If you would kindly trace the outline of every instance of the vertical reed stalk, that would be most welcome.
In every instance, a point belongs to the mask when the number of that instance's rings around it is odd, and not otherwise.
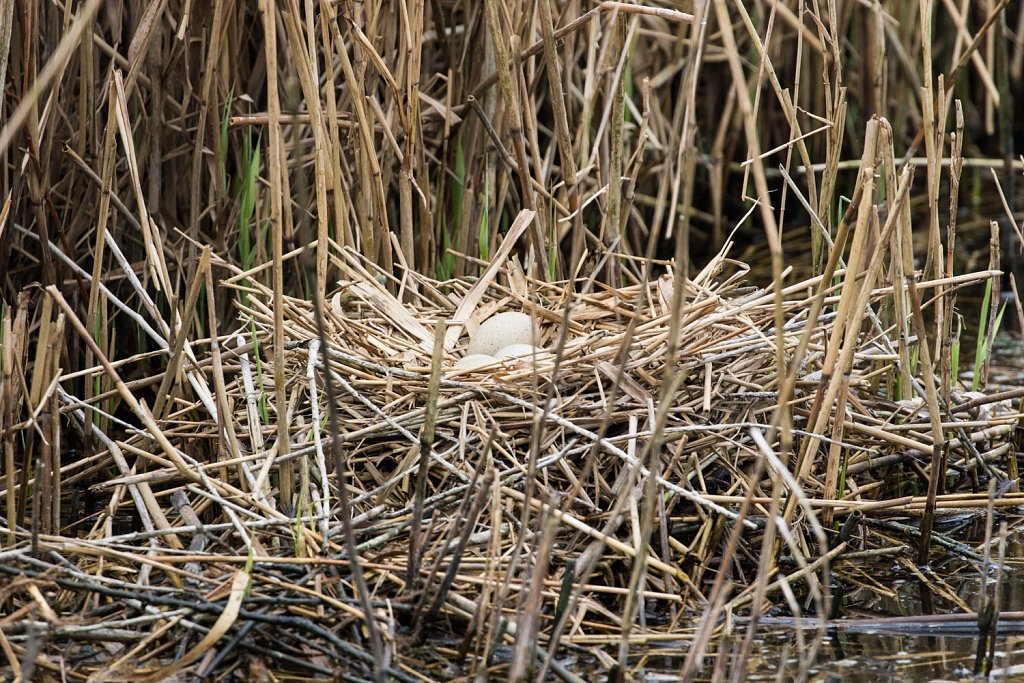
[[[16,484],[13,419],[14,387],[12,382],[13,348],[11,310],[9,306],[2,306],[2,319],[0,319],[0,366],[0,381],[0,396],[2,408],[0,412],[0,425],[4,430],[4,461],[6,496],[6,515],[8,531],[6,543],[8,547],[13,547],[16,541],[15,522],[18,518]]]
[[[932,533],[934,522],[936,498],[938,493],[940,480],[946,475],[941,465],[945,441],[941,424],[941,415],[936,388],[936,383],[920,300],[915,279],[911,274],[906,277],[914,329],[918,339],[918,347],[931,429],[931,434],[933,441],[926,502],[921,524],[920,545],[918,551],[918,564],[928,565]]]
[[[264,30],[264,49],[267,68],[267,94],[270,197],[270,225],[272,244],[272,277],[274,329],[273,336],[273,368],[274,372],[277,439],[276,457],[282,460],[279,469],[280,478],[279,498],[282,505],[291,510],[294,490],[293,462],[284,459],[290,454],[290,426],[287,418],[288,410],[288,400],[285,385],[285,372],[284,349],[285,339],[284,322],[283,203],[283,176],[286,171],[282,154],[283,146],[280,117],[281,113],[277,77],[277,53],[276,0],[260,0],[259,4]]]
[[[516,94],[515,80],[512,71],[512,62],[509,57],[508,40],[502,25],[501,9],[497,0],[485,0],[487,21],[492,40],[499,84],[505,111],[505,117],[511,139],[518,171],[520,189],[525,207],[532,210],[537,207],[531,184],[531,176],[528,168],[525,145],[522,129],[521,109]],[[534,258],[539,266],[539,272],[548,273],[546,241],[543,229],[544,217],[538,214],[538,220],[531,225],[530,240]]]
[[[953,277],[959,206],[959,192],[963,163],[963,152],[965,121],[961,102],[957,100],[955,104],[955,130],[951,135],[949,181],[949,213],[946,234],[946,261],[945,278]],[[939,331],[942,341],[939,366],[940,377],[942,382],[942,398],[945,405],[950,405],[954,369],[952,365],[952,357],[954,306],[954,297],[952,288],[944,288],[940,290],[944,299],[945,325]]]

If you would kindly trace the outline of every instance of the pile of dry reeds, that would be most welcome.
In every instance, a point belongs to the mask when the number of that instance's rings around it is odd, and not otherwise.
[[[111,501],[100,525],[68,535],[34,513],[32,527],[8,532],[15,545],[3,554],[7,604],[21,605],[4,638],[45,653],[58,646],[99,680],[120,677],[158,679],[182,668],[211,673],[224,664],[310,675],[381,670],[400,680],[446,676],[452,664],[550,668],[566,680],[576,678],[560,661],[569,653],[607,660],[610,644],[698,638],[692,619],[719,596],[721,613],[748,608],[752,599],[794,603],[794,594],[809,594],[825,616],[829,567],[872,551],[904,556],[907,546],[929,548],[918,527],[884,522],[885,517],[990,505],[985,493],[902,497],[879,476],[905,465],[929,481],[935,449],[928,403],[879,399],[879,381],[899,381],[899,330],[880,320],[897,295],[918,303],[992,276],[988,271],[903,288],[874,282],[871,257],[855,279],[845,270],[787,286],[780,292],[744,287],[746,268],[722,253],[677,293],[670,273],[644,286],[614,288],[533,280],[503,248],[480,277],[439,282],[411,272],[391,289],[387,274],[353,252],[341,249],[335,264],[344,277],[318,317],[311,301],[284,298],[282,363],[275,366],[273,292],[242,271],[223,282],[246,293],[238,330],[175,356],[180,363],[150,383],[182,372],[167,400],[135,416],[151,426],[117,443],[104,435],[95,418],[112,419],[60,389],[58,405],[81,429],[91,429],[105,446],[76,467],[67,467],[48,485],[70,486],[93,470],[120,472],[90,489]],[[1010,439],[1019,416],[978,409],[1023,394],[937,397],[943,388],[923,371],[910,380],[933,384],[924,394],[942,402],[948,474],[1005,468],[1014,453]],[[526,311],[540,324],[543,355],[469,371],[452,367],[479,321],[504,310]],[[759,575],[752,557],[776,565],[765,526],[781,531],[782,553],[799,561],[788,573]],[[60,496],[34,487],[35,505],[58,520]],[[723,564],[738,563],[731,594],[713,582]],[[839,292],[862,285],[862,311],[845,310]],[[777,343],[793,364],[794,378],[779,383]],[[859,520],[866,515],[875,526],[822,526],[818,519]],[[104,362],[85,376],[112,380],[120,370]],[[412,644],[446,642],[426,663]],[[792,409],[792,425],[773,425],[781,399]],[[142,531],[116,531],[125,514],[136,516]],[[284,406],[268,400],[280,379],[288,399]],[[1008,492],[996,505],[1024,505],[1022,495]],[[778,435],[793,444],[788,468]],[[340,468],[348,481],[343,493],[334,483]],[[533,216],[525,211],[515,223],[521,231]],[[645,628],[628,626],[643,609]],[[129,404],[133,386],[116,387]],[[828,391],[841,377],[839,401]]]
[[[999,297],[1004,262],[1019,251],[1012,92],[1024,82],[1024,43],[1010,34],[1024,19],[1020,2],[569,1],[92,0],[0,1],[0,642],[6,677],[152,681],[192,675],[241,679],[578,679],[589,669],[641,666],[655,643],[679,644],[683,679],[692,680],[737,611],[750,620],[735,674],[739,678],[760,616],[769,608],[821,624],[834,615],[833,586],[886,591],[864,567],[881,557],[918,576],[929,561],[957,558],[974,571],[999,560],[991,510],[1024,503],[1018,490],[1022,389],[981,392],[1002,310]],[[469,370],[454,367],[482,321],[505,310],[527,313],[539,327],[540,354]],[[989,538],[980,550],[943,533],[943,516],[989,509]],[[959,610],[998,611],[998,603],[967,604],[930,572],[924,580]],[[956,296],[965,286],[989,293],[964,324]],[[967,333],[979,338],[972,363],[959,349]]]

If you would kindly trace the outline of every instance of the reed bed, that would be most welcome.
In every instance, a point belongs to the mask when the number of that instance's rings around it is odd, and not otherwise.
[[[777,550],[788,559],[759,584],[756,569],[740,569],[720,613],[746,612],[752,599],[785,602],[802,593],[827,602],[829,568],[885,554],[901,558],[912,548],[979,561],[979,553],[938,533],[922,544],[920,525],[900,519],[1024,505],[1024,496],[1012,490],[993,500],[969,482],[1012,465],[1021,389],[986,395],[954,390],[944,411],[947,493],[924,496],[936,446],[924,401],[884,399],[878,385],[898,378],[899,343],[892,326],[861,325],[843,379],[844,405],[822,409],[829,339],[845,326],[835,309],[848,274],[793,283],[780,293],[785,324],[781,336],[788,357],[807,345],[789,396],[794,443],[808,443],[816,409],[828,412],[821,453],[797,478],[769,445],[780,395],[775,360],[776,293],[746,286],[746,268],[723,252],[690,280],[677,309],[671,272],[644,286],[618,288],[530,280],[514,259],[492,264],[489,280],[464,278],[442,282],[409,272],[403,284],[419,293],[408,303],[390,292],[377,266],[350,250],[339,249],[336,265],[345,275],[324,307],[322,335],[311,301],[285,297],[283,366],[273,365],[273,291],[239,270],[223,284],[246,293],[237,329],[215,340],[197,340],[192,389],[172,398],[154,424],[162,438],[138,430],[115,443],[90,418],[103,412],[54,386],[54,403],[78,429],[92,429],[106,446],[47,482],[71,488],[97,470],[118,472],[89,488],[110,503],[99,521],[75,534],[55,533],[60,501],[34,486],[35,503],[52,514],[12,533],[16,542],[4,553],[5,599],[25,606],[4,635],[14,646],[75,647],[71,656],[98,679],[164,677],[185,666],[200,674],[226,664],[310,676],[376,670],[396,679],[444,678],[459,661],[471,672],[519,658],[576,681],[565,655],[610,665],[617,644],[633,648],[700,637],[694,618],[712,602],[724,539],[737,532],[734,561],[741,568],[764,553],[767,520],[775,519],[786,542]],[[469,370],[454,368],[468,335],[450,319],[469,328],[505,309],[527,312],[539,323],[541,355]],[[991,278],[984,271],[915,287],[924,299]],[[891,306],[897,287],[865,289],[868,317]],[[94,367],[85,378],[115,377],[146,357]],[[266,399],[281,374],[289,397],[283,419]],[[348,519],[339,521],[334,474],[345,470]],[[643,608],[645,625],[630,627],[625,607]],[[281,419],[289,425],[287,454],[276,440]],[[124,517],[135,517],[142,531],[121,531]],[[445,642],[428,658],[416,643]],[[629,581],[639,565],[645,569],[639,585]],[[376,630],[377,654],[365,624]]]
[[[624,681],[656,652],[672,653],[680,678],[743,679],[759,623],[794,623],[801,679],[827,626],[857,629],[833,594],[844,587],[890,593],[870,568],[883,561],[923,582],[947,608],[946,628],[977,625],[979,671],[992,669],[995,633],[1021,616],[1000,606],[998,585],[1014,570],[1001,510],[1018,511],[1023,389],[988,381],[996,332],[1024,319],[1016,291],[1020,244],[1013,102],[1024,62],[1021,3],[594,2],[163,1],[0,3],[0,640],[5,674],[20,680],[172,680],[189,676],[244,680],[583,680],[595,672]],[[531,316],[538,353],[473,368],[456,367],[482,323],[503,311]],[[995,589],[965,601],[950,584],[953,571],[995,576]],[[947,520],[984,518],[984,544],[947,533]]]

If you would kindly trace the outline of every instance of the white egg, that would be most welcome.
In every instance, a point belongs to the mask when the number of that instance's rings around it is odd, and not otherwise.
[[[473,370],[498,362],[496,358],[490,355],[484,354],[470,354],[460,359],[454,364],[454,368],[460,369]]]
[[[497,351],[494,356],[499,359],[518,357],[532,358],[535,354],[539,357],[544,353],[543,350],[533,346],[530,344],[516,343],[505,346]]]
[[[520,312],[507,312],[493,316],[482,323],[470,341],[467,354],[471,355],[478,354],[493,354],[500,349],[515,344],[530,344],[534,338],[534,327],[530,316]]]

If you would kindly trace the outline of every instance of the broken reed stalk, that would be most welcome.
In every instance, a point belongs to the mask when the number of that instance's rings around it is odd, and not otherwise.
[[[962,104],[958,99],[955,103],[955,128],[951,136],[949,178],[949,210],[946,236],[945,277],[953,274],[957,224],[959,205],[959,187],[963,166],[963,150],[965,125]],[[945,316],[944,326],[937,329],[941,339],[940,359],[939,363],[943,402],[948,406],[951,398],[953,372],[952,357],[952,350],[954,333],[953,324],[954,317],[953,312],[954,300],[951,291],[943,289],[944,308],[949,314]]]
[[[874,256],[865,256],[869,259],[864,270],[864,277],[859,289],[850,294],[848,301],[856,297],[856,301],[852,311],[847,311],[845,316],[840,303],[839,317],[851,321],[847,326],[844,346],[849,349],[854,346],[863,311],[868,309],[871,291],[880,275],[884,261],[878,250],[881,246],[892,242],[892,237],[899,224],[900,216],[908,210],[906,202],[914,175],[912,166],[904,166],[892,204],[892,208],[879,235]],[[826,496],[833,496],[837,493],[838,473],[840,468],[838,444],[842,443],[844,420],[834,420],[832,435],[833,443],[830,447],[826,476]],[[835,415],[845,415],[847,407],[846,402],[850,388],[848,367],[853,354],[840,360],[842,369],[837,405],[835,411]],[[874,212],[871,216],[877,228],[878,214]],[[846,296],[845,288],[842,296]],[[867,208],[862,205],[861,210]],[[869,196],[869,192],[863,196]]]
[[[104,326],[100,317],[99,302],[99,287],[106,262],[106,242],[115,157],[116,101],[117,93],[115,84],[111,82],[107,90],[108,115],[104,132],[101,162],[101,186],[99,211],[94,249],[94,260],[92,272],[92,286],[90,287],[86,319],[104,348],[109,346],[102,338]],[[88,367],[93,365],[91,354],[86,353],[85,363]],[[87,385],[86,398],[90,398],[93,390],[91,385]],[[184,342],[185,335],[180,335]]]
[[[426,492],[427,475],[433,450],[438,405],[438,395],[444,355],[444,342],[446,335],[446,325],[444,320],[439,320],[436,326],[423,424],[419,437],[418,463],[415,482],[412,524],[410,535],[408,582],[411,589],[417,590],[419,582],[419,568],[423,553],[420,543],[423,509]]]
[[[1002,286],[1001,263],[1001,251],[1000,224],[996,221],[990,221],[989,260],[989,269],[996,272],[991,282],[991,294],[988,311],[982,311],[983,316],[987,314],[984,343],[984,357],[979,368],[975,370],[979,376],[979,386],[985,387],[988,382],[993,345],[999,321],[1004,308],[1001,299]]]
[[[752,169],[756,191],[756,199],[770,255],[772,282],[775,293],[775,333],[776,377],[786,376],[785,346],[783,334],[784,320],[782,296],[782,276],[783,256],[780,229],[772,209],[764,166],[761,156],[761,147],[749,94],[744,86],[745,81],[725,0],[714,0],[716,14],[722,33],[723,41],[743,122],[743,127],[749,155],[752,159]],[[787,460],[792,441],[790,430],[789,406],[781,403],[778,407],[781,446]]]
[[[310,25],[307,35],[303,37],[303,28],[300,22],[300,11],[296,0],[286,0],[288,7],[281,12],[288,42],[288,52],[294,61],[300,87],[305,101],[309,107],[310,125],[314,143],[314,177],[317,250],[316,254],[315,285],[321,292],[326,292],[328,285],[327,278],[329,239],[328,223],[331,213],[328,207],[328,186],[333,186],[333,168],[327,157],[330,146],[321,102],[317,56],[311,53],[309,47],[316,36]],[[306,19],[312,23],[311,12]]]
[[[435,594],[431,594],[429,589],[444,557],[438,553],[434,567],[426,580],[412,621],[416,630],[422,629],[424,623],[418,618],[428,601],[427,620],[434,621],[445,602],[446,595],[451,588],[463,558],[473,530],[484,508],[494,480],[494,470],[490,460],[491,449],[494,439],[493,429],[475,468],[467,492],[476,488],[475,495],[465,497],[459,511],[459,520],[463,522],[457,544],[448,567]],[[418,634],[414,641],[419,639]]]
[[[29,392],[30,405],[45,406],[39,416],[41,457],[51,474],[52,498],[51,517],[48,521],[48,532],[60,533],[62,519],[62,484],[60,455],[62,450],[60,422],[60,405],[56,395],[55,386],[61,373],[60,345],[63,337],[63,316],[53,319],[53,301],[47,297],[43,302],[36,348],[32,366],[32,377]],[[31,434],[25,449],[31,452]],[[1,397],[4,389],[0,389]]]
[[[187,325],[183,325],[174,337],[174,341],[168,353],[168,363],[156,394],[153,410],[154,417],[162,420],[170,409],[170,391],[178,376],[179,370],[184,359],[183,351],[185,343],[188,337],[187,333],[188,329]],[[186,294],[182,317],[182,321],[191,321],[196,310],[202,286],[206,283],[206,277],[210,269],[212,251],[208,246],[201,251],[199,260],[195,270],[194,277]],[[217,336],[211,330],[211,337]],[[210,308],[211,316],[214,309]]]
[[[945,468],[941,466],[944,447],[944,436],[941,424],[941,416],[936,387],[936,381],[916,282],[913,276],[907,275],[907,285],[914,329],[918,339],[918,347],[933,442],[931,452],[931,460],[928,478],[928,489],[924,515],[922,519],[918,563],[922,565],[928,565],[932,531],[934,523],[935,503]]]
[[[240,444],[231,417],[231,408],[227,394],[225,376],[218,333],[216,298],[212,270],[209,266],[210,248],[204,247],[197,272],[196,280],[204,279],[208,319],[208,329],[210,336],[210,353],[217,411],[217,422],[216,426],[219,446],[217,456],[217,460],[228,460],[232,454],[241,452]],[[240,463],[236,465],[239,483],[251,493],[259,489],[257,483],[245,475],[250,474]],[[221,470],[218,477],[222,480],[228,480],[227,470]],[[186,331],[183,327],[179,332],[179,336],[185,336]],[[197,290],[196,282],[190,289]]]
[[[647,466],[650,473],[642,483],[643,491],[639,528],[640,536],[637,542],[637,559],[633,564],[622,614],[623,625],[622,638],[619,645],[618,662],[620,671],[627,671],[630,646],[629,637],[637,610],[642,602],[641,592],[644,586],[647,572],[647,562],[655,519],[657,495],[657,477],[660,469],[662,436],[670,403],[666,401],[659,403],[655,418],[655,424],[651,440],[646,444]],[[674,383],[678,380],[678,376],[672,376],[664,392],[670,396],[674,391]]]

